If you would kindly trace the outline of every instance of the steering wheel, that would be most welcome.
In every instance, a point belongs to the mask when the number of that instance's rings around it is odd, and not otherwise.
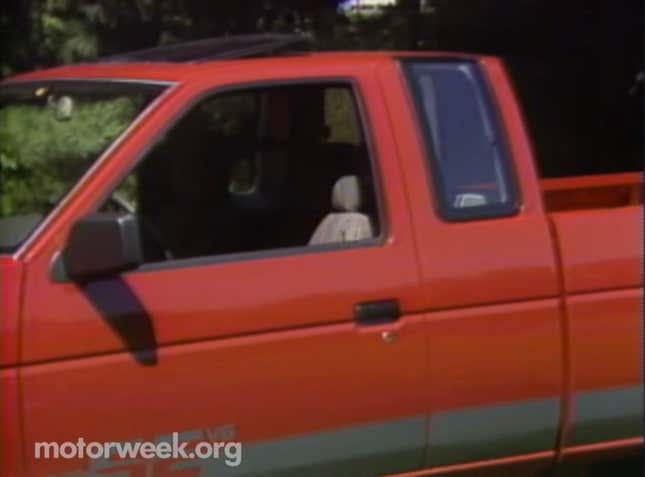
[[[115,193],[110,196],[107,202],[117,211],[123,212],[127,214],[137,215],[139,221],[153,239],[165,258],[169,260],[174,258],[170,248],[159,230],[148,220],[143,216],[137,214],[135,205],[133,204],[123,197]]]

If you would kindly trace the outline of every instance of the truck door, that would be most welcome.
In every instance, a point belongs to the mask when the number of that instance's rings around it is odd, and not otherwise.
[[[420,257],[428,338],[429,365],[428,386],[430,409],[429,438],[429,465],[477,464],[511,455],[526,460],[552,458],[557,442],[563,381],[561,321],[555,264],[547,222],[543,213],[532,160],[517,111],[503,73],[496,62],[447,59],[424,59],[404,58],[397,67],[380,71],[384,82],[404,84],[403,89],[389,88],[388,98],[405,173],[410,203],[414,205],[413,221]]]
[[[303,61],[280,70],[283,79],[275,80],[275,70],[254,63],[236,72],[236,79],[180,89],[87,180],[83,194],[69,197],[65,214],[54,219],[47,237],[30,255],[25,285],[22,385],[28,475],[158,475],[366,475],[413,470],[425,465],[427,397],[423,393],[426,371],[424,316],[412,313],[420,299],[413,241],[394,145],[377,82],[367,65],[337,66],[332,77],[302,77]],[[60,257],[71,223],[93,213],[134,214],[139,221],[145,261],[137,270],[79,285],[67,279]],[[214,459],[34,459],[35,442],[100,442],[168,441],[174,432],[192,449],[198,441],[242,442],[242,453]]]

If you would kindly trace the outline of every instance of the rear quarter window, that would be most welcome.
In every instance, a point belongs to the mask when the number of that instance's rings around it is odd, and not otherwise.
[[[426,156],[436,193],[439,212],[445,220],[467,220],[512,215],[518,210],[518,196],[501,127],[484,78],[474,63],[466,62],[448,62],[405,60],[403,66],[412,95],[426,150]]]

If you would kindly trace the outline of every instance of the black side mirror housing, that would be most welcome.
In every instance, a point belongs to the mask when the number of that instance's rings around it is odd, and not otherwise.
[[[138,219],[134,214],[114,214],[101,213],[90,215],[78,221],[73,225],[66,245],[61,256],[66,276],[74,282],[84,282],[113,276],[125,271],[134,269],[143,263],[143,258]]]

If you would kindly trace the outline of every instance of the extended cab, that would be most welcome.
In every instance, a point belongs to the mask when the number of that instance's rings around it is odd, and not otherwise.
[[[3,136],[0,221],[1,445],[0,475],[9,477],[124,475],[139,476],[272,475],[312,476],[433,475],[511,465],[544,469],[606,454],[642,451],[642,179],[639,172],[540,179],[520,109],[500,59],[461,54],[374,52],[370,53],[321,53],[211,61],[151,61],[135,57],[28,73],[5,80],[0,87],[0,132]],[[224,440],[242,442],[244,452],[238,466],[211,459],[36,458],[36,442],[158,442],[175,432],[187,443]]]

